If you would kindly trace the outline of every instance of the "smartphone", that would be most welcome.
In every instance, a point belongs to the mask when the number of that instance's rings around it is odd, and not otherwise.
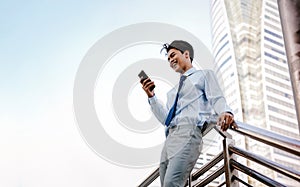
[[[148,76],[144,71],[145,70],[141,70],[141,71],[138,75],[140,79],[141,84],[146,78],[147,80]],[[150,87],[150,91],[152,91],[155,87],[155,85],[154,85]],[[151,81],[150,79],[149,81]]]

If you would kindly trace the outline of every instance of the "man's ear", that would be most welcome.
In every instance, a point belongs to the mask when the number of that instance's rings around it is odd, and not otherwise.
[[[184,56],[186,59],[190,59],[190,55],[188,50],[187,50],[185,51],[184,52]]]

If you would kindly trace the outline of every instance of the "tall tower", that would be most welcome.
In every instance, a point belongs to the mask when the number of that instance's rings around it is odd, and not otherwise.
[[[215,69],[218,77],[223,83],[224,94],[230,106],[234,111],[237,120],[293,138],[299,138],[297,121],[292,89],[291,84],[285,50],[277,2],[276,0],[211,0],[212,50],[215,59]],[[290,166],[297,170],[300,170],[300,161],[290,155],[286,154],[279,150],[270,148],[253,140],[241,137],[237,139],[236,144],[245,148],[250,151],[268,158],[287,166]],[[283,177],[278,174],[247,161],[247,165],[256,169],[282,183],[296,186],[296,183]],[[255,186],[262,185],[252,179],[252,178],[248,178],[249,182]]]

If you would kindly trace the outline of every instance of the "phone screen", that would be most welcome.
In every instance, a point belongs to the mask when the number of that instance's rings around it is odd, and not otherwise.
[[[138,75],[139,76],[141,80],[147,79],[148,77],[146,73],[142,70]]]
[[[146,79],[148,78],[148,76],[142,69],[141,71],[138,75],[140,79],[140,83],[141,83]],[[154,85],[150,87],[150,91],[152,91],[155,87],[155,85]],[[152,80],[148,79],[150,80],[146,82],[148,82]]]

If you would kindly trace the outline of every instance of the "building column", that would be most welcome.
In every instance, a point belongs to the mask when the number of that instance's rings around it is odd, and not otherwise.
[[[285,45],[286,52],[289,68],[291,81],[293,90],[295,105],[297,116],[299,131],[300,133],[300,0],[277,0],[278,4],[281,22],[283,33]]]

